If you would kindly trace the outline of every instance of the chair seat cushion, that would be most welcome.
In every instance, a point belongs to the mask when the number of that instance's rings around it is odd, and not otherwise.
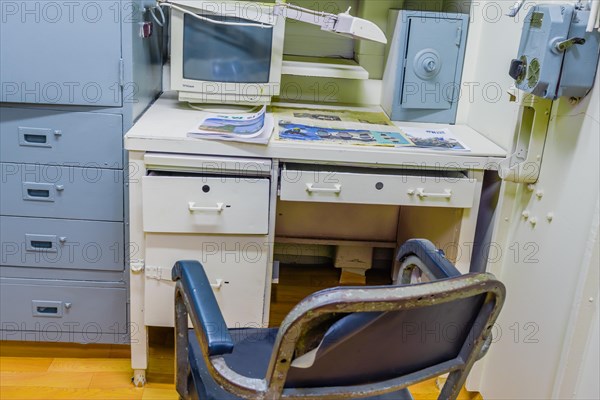
[[[247,377],[264,380],[270,360],[278,329],[231,329],[230,333],[233,339],[234,345],[233,353],[223,356],[228,366],[238,373]],[[225,391],[214,381],[208,372],[199,344],[192,328],[188,331],[189,345],[188,351],[193,383],[190,388],[193,398],[201,399],[216,400],[236,400],[241,399]],[[367,398],[373,400],[413,400],[407,388],[397,392]]]

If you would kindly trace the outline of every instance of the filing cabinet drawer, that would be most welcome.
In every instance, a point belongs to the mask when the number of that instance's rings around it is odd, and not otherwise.
[[[412,173],[408,171],[382,174],[378,173],[361,173],[332,171],[322,171],[295,169],[283,169],[281,178],[280,199],[284,201],[319,202],[394,205],[409,205],[418,206],[468,208],[472,207],[476,186],[476,181],[469,178],[461,172],[445,172],[441,173],[422,171]]]
[[[229,236],[172,235],[148,234],[146,238],[145,269],[145,324],[152,326],[173,326],[174,320],[173,300],[174,296],[174,284],[171,280],[171,269],[177,260],[197,260],[203,265],[213,289],[215,295],[228,327],[255,327],[262,326],[263,318],[264,297],[269,256],[268,246],[266,237],[247,236],[242,238]]]
[[[114,168],[123,168],[122,121],[122,115],[84,112],[73,112],[3,107],[0,117],[0,162],[29,163]]]
[[[185,176],[174,174],[169,176],[161,175],[143,177],[142,187],[143,195],[143,224],[145,232],[186,233],[251,234],[267,234],[270,186],[269,179],[233,177],[217,177]]]
[[[68,269],[80,269],[120,271],[124,270],[124,230],[123,223],[111,222],[67,220],[44,218],[33,218],[1,216],[0,221],[1,256],[0,261],[2,265]]]
[[[0,194],[0,214],[5,215],[98,220],[123,222],[123,171],[110,169],[59,167],[50,165],[1,163],[2,181],[2,190]]]
[[[19,280],[4,277],[0,281],[0,315],[2,330],[26,330],[47,332],[49,338],[58,336],[60,331],[69,333],[78,332],[89,333],[91,341],[99,332],[116,333],[125,333],[127,329],[127,291],[125,287],[95,287],[87,285],[83,282],[74,281],[66,282],[56,281],[46,284],[35,280],[36,283],[24,283],[29,280]],[[7,333],[6,337],[11,338]]]

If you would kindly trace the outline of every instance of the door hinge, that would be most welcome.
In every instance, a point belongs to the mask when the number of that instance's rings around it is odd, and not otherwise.
[[[125,83],[125,69],[124,60],[121,58],[119,61],[119,83],[121,87],[123,87]]]
[[[139,273],[143,272],[145,268],[145,264],[144,260],[132,260],[130,264],[130,269],[131,273]]]

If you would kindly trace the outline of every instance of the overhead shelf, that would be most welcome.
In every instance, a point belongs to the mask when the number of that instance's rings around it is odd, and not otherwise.
[[[335,58],[305,57],[306,56],[284,56],[282,71],[282,75],[304,76],[311,77],[321,77],[347,79],[364,80],[369,79],[369,75],[366,69],[359,65],[356,61],[347,59]]]

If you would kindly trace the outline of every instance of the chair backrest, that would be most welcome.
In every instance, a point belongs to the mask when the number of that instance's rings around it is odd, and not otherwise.
[[[341,386],[349,393],[378,387],[382,393],[394,388],[448,372],[459,372],[453,380],[463,382],[472,365],[478,359],[504,301],[505,287],[490,274],[470,274],[454,278],[416,285],[337,288],[325,290],[308,297],[291,312],[283,323],[276,341],[267,377],[268,384],[274,392],[281,391],[292,394],[304,388],[321,389],[323,394],[333,391],[338,393]],[[319,320],[321,327],[328,318],[331,322],[326,330],[305,329]],[[305,343],[313,343],[313,349],[307,349]]]

